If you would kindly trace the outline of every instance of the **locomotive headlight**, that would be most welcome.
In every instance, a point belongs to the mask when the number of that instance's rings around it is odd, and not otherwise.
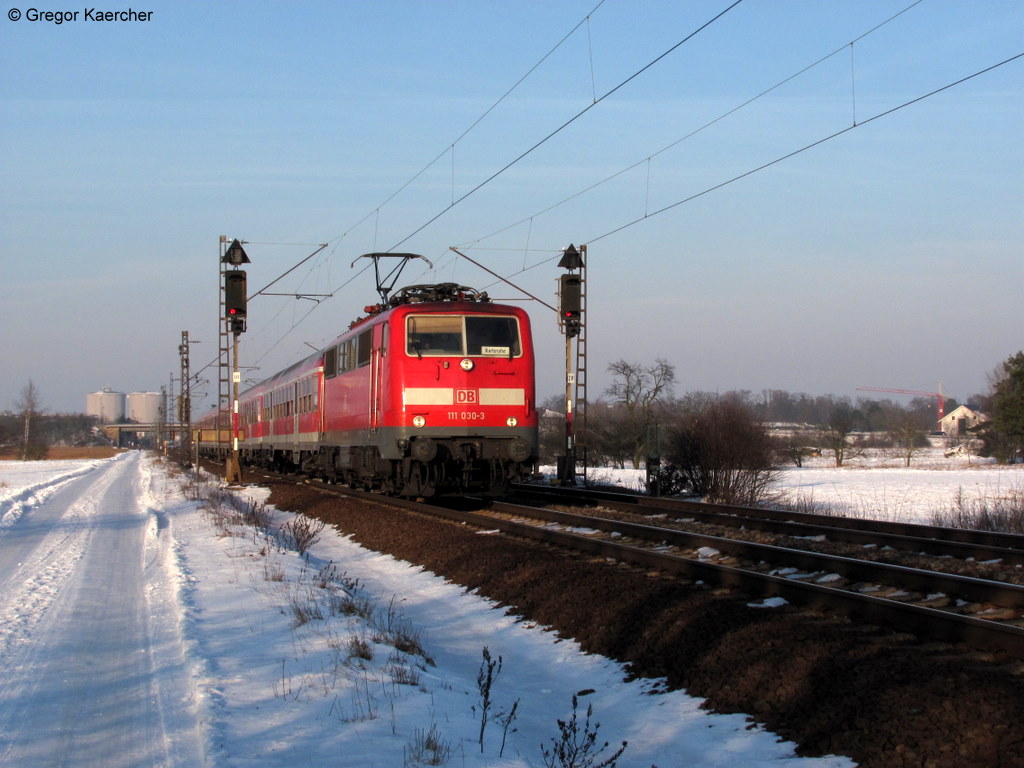
[[[460,362],[460,367],[465,371],[469,371],[473,369],[474,365],[473,360],[469,358],[463,358]]]
[[[416,415],[412,421],[414,426],[418,428],[425,426],[426,421],[425,417],[420,415]]]
[[[507,426],[510,427],[516,427],[518,423],[517,419],[514,417],[509,417],[506,422]]]

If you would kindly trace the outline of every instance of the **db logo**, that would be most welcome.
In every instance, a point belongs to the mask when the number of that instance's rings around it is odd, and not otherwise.
[[[476,390],[466,389],[455,389],[455,402],[458,404],[476,404],[478,401],[477,394],[478,394]]]

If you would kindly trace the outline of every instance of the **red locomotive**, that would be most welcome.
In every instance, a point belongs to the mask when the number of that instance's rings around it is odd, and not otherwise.
[[[531,472],[537,456],[537,422],[533,350],[529,319],[521,308],[492,303],[486,294],[451,283],[406,287],[373,308],[322,351],[292,365],[239,396],[239,455],[242,463],[301,472],[326,479],[409,497],[456,492],[500,493],[507,483]],[[216,454],[227,446],[217,440],[214,412],[201,419],[195,436],[204,455]]]

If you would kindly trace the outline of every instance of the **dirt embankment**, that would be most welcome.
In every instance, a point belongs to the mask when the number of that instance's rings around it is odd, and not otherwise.
[[[767,610],[752,609],[743,595],[716,592],[657,574],[576,557],[563,551],[502,536],[477,536],[469,529],[359,501],[339,501],[309,487],[272,485],[270,504],[322,518],[367,547],[415,563],[509,607],[510,611],[578,640],[586,650],[624,661],[636,676],[664,677],[668,684],[707,699],[709,708],[722,712],[744,712],[782,736],[798,743],[801,755],[844,754],[871,768],[1024,767],[1024,676],[1019,665],[1001,665],[956,648],[923,646],[909,637],[889,635],[795,607]]]

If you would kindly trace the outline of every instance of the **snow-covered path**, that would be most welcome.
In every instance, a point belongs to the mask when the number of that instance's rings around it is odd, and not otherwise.
[[[124,766],[203,765],[203,743],[191,699],[170,561],[173,553],[162,512],[144,507],[140,453],[133,453],[99,465],[81,476],[38,487],[14,522],[0,532],[0,764],[14,766]]]

